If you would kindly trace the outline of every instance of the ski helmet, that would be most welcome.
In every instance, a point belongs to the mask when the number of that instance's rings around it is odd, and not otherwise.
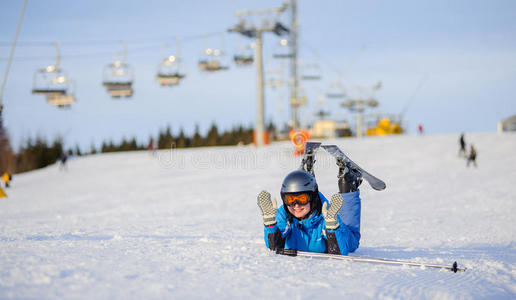
[[[310,214],[316,209],[320,215],[322,205],[318,193],[318,186],[316,180],[314,176],[308,172],[303,170],[297,170],[288,174],[283,181],[281,191],[281,197],[283,201],[286,194],[296,194],[305,192],[309,194],[310,198],[311,209]],[[290,213],[284,204],[284,208],[288,216],[290,216]]]

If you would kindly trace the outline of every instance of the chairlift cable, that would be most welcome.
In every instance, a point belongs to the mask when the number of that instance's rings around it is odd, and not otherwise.
[[[20,14],[19,19],[15,33],[15,35],[10,52],[8,61],[2,82],[2,84],[0,88],[0,118],[1,116],[2,108],[2,104],[3,94],[8,75],[11,63],[14,55],[14,51],[16,46],[17,40],[21,26],[23,19],[24,14],[26,5],[28,0],[24,0]]]
[[[95,52],[93,53],[83,53],[71,54],[61,55],[61,58],[96,58],[101,57],[112,56],[113,52]],[[46,60],[52,59],[55,57],[47,56],[24,56],[22,57],[16,57],[12,59],[15,61],[25,61]],[[156,44],[151,46],[145,46],[137,48],[132,48],[131,53],[138,53],[151,50],[155,50]],[[8,58],[0,58],[0,61],[8,60]],[[52,44],[55,45],[55,43]]]
[[[406,112],[410,106],[414,101],[416,98],[417,93],[418,93],[421,88],[426,82],[428,78],[428,74],[425,73],[420,80],[416,88],[413,92],[411,96],[409,98],[407,102],[400,113],[400,118],[403,118],[403,116]]]
[[[327,58],[322,58],[325,56],[318,56],[318,57],[322,63],[334,72],[340,77],[343,77],[343,72],[335,67],[335,66],[339,65],[333,62],[328,60]],[[356,62],[361,55],[363,54],[367,47],[363,46],[362,46],[358,52],[349,60],[344,70],[348,70],[351,68],[352,64]],[[304,48],[305,47],[308,48],[312,53],[316,53],[317,52],[314,47],[310,45],[305,41],[302,42]]]
[[[223,31],[218,31],[216,32],[211,32],[203,34],[186,35],[182,36],[178,35],[145,39],[134,40],[130,40],[126,39],[125,41],[130,44],[161,43],[165,40],[170,40],[174,39],[179,36],[182,40],[187,41],[202,39],[203,36],[210,37],[226,33]],[[111,45],[118,45],[123,41],[118,39],[119,40],[104,40],[78,41],[80,40],[62,42],[59,44],[66,46],[88,46]],[[17,46],[24,47],[43,47],[52,46],[56,43],[53,41],[20,41]],[[12,43],[6,42],[0,42],[0,47],[10,47]]]

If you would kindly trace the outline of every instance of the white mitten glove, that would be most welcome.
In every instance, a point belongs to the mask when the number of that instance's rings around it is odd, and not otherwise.
[[[272,198],[272,201],[271,199],[271,195],[267,191],[264,191],[260,192],[257,198],[257,203],[262,213],[263,217],[263,221],[264,225],[268,227],[276,224],[276,220],[277,208],[276,199]]]
[[[341,195],[339,194],[334,194],[331,198],[331,202],[329,210],[327,207],[329,203],[325,202],[322,208],[322,213],[325,220],[326,225],[326,229],[332,230],[336,230],[340,225],[337,219],[337,214],[341,208],[343,204],[343,199]]]

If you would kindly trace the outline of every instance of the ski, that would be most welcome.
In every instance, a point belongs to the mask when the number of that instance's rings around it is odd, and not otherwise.
[[[299,256],[315,258],[319,258],[334,259],[351,261],[362,262],[396,265],[409,266],[414,266],[424,268],[431,268],[446,269],[454,272],[455,273],[459,271],[465,272],[467,268],[458,266],[457,262],[455,262],[451,265],[446,265],[423,263],[407,261],[394,260],[388,259],[374,258],[351,256],[340,255],[323,253],[318,253],[295,250],[296,249],[277,249],[276,254],[291,256]]]
[[[354,168],[360,171],[364,179],[370,184],[373,189],[378,190],[382,190],[386,188],[386,183],[381,180],[363,169],[355,163],[335,145],[321,145],[326,151],[337,159],[338,164],[350,164]]]
[[[315,154],[320,146],[321,146],[321,142],[306,142],[305,145],[305,149],[304,156],[301,163],[300,169],[308,172],[313,175],[314,175],[313,164],[314,166],[315,160]]]

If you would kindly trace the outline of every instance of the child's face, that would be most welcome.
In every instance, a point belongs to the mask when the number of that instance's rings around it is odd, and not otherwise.
[[[299,219],[301,219],[305,217],[310,211],[311,206],[309,202],[305,205],[300,205],[297,203],[292,206],[288,206],[288,209],[291,214],[295,217]]]

